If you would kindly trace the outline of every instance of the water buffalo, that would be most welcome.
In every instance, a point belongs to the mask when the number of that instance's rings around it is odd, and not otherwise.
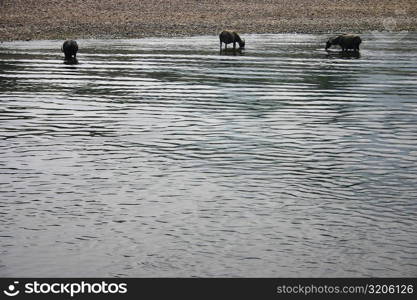
[[[76,56],[78,49],[78,45],[76,41],[74,40],[66,40],[63,44],[61,48],[61,51],[64,52],[65,56],[65,60],[76,60]]]
[[[356,52],[359,51],[359,45],[360,45],[362,41],[360,37],[356,35],[350,34],[344,34],[336,37],[331,38],[327,41],[325,49],[327,50],[333,45],[339,45],[342,49],[342,51],[345,51],[352,50]]]
[[[220,43],[220,51],[222,51],[222,43],[226,44],[225,45],[225,51],[227,48],[227,44],[233,43],[233,48],[235,51],[236,47],[236,43],[238,43],[240,49],[244,49],[245,45],[245,43],[244,39],[241,39],[239,35],[236,32],[232,31],[224,30],[226,31],[222,31],[219,35]]]

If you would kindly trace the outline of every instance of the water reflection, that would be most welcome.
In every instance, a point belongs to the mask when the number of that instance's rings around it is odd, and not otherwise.
[[[64,64],[69,65],[74,65],[78,64],[78,59],[71,57],[73,58],[68,59],[64,59]]]
[[[359,59],[361,56],[359,51],[325,51],[327,52],[326,56],[329,58],[333,58],[337,57],[349,59]]]
[[[220,55],[231,55],[235,56],[238,55],[242,55],[244,54],[244,50],[243,50],[239,48],[234,49],[232,48],[228,48],[224,49],[221,49],[219,52]]]
[[[413,79],[417,73],[417,35],[413,34],[397,43],[389,43],[375,34],[365,35],[360,57],[344,57],[337,53],[328,54],[322,49],[327,35],[246,35],[247,47],[242,55],[218,55],[218,36],[167,39],[111,40],[79,40],[79,64],[63,64],[60,41],[42,41],[2,43],[0,47],[0,186],[0,243],[2,251],[0,275],[7,276],[363,276],[414,276],[416,272],[417,209],[415,180],[417,176],[416,83]]]

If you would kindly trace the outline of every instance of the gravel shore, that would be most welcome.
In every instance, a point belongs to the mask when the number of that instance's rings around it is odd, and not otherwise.
[[[363,32],[375,30],[384,31],[417,30],[417,1],[413,0],[248,0],[74,0],[70,1],[44,0],[0,0],[0,41],[13,40],[84,38],[133,38],[155,36],[182,36],[216,34],[223,29],[233,29],[242,33],[281,33],[288,32],[311,33]]]

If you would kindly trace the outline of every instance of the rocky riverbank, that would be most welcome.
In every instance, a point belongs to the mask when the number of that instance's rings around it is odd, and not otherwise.
[[[417,2],[412,0],[289,0],[89,0],[59,1],[55,0],[0,0],[0,40],[60,39],[73,38],[135,38],[151,36],[181,36],[215,34],[226,28],[233,29],[243,33],[273,33],[296,32],[308,33],[331,32],[360,32],[376,30],[383,31],[417,30]]]

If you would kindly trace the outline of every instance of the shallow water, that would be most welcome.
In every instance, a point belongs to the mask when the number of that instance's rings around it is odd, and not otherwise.
[[[62,40],[0,43],[0,276],[361,276],[417,276],[417,34],[364,34],[360,58],[343,57],[335,51],[328,55],[323,49],[327,35],[245,35],[247,48],[242,54],[219,55],[217,36],[187,38],[122,40],[79,40],[78,65],[65,65],[59,52]]]

